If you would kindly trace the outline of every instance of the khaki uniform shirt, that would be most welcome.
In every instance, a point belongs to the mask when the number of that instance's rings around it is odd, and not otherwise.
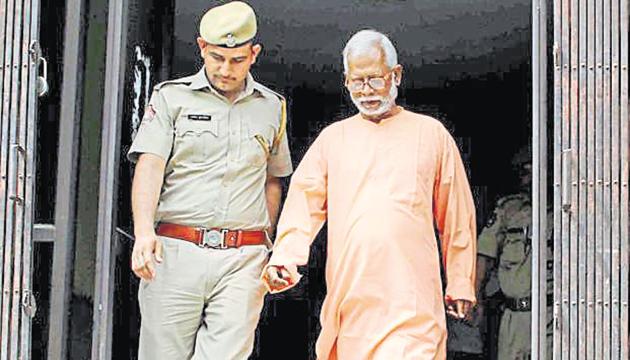
[[[531,296],[532,247],[531,241],[532,235],[532,210],[530,198],[524,194],[517,194],[505,197],[499,200],[495,210],[493,222],[483,229],[478,239],[478,253],[497,260],[498,264],[498,276],[500,287],[505,296],[512,298],[521,298]],[[553,247],[551,214],[549,212],[547,244],[548,250],[547,257],[548,266],[553,264]],[[548,293],[553,294],[553,284],[551,278],[551,271],[548,271]]]
[[[164,181],[155,220],[185,225],[248,230],[264,229],[270,225],[265,194],[266,176],[285,177],[293,172],[286,133],[281,132],[283,112],[283,105],[280,96],[255,81],[248,75],[245,89],[233,104],[211,87],[202,67],[198,74],[158,84],[155,88],[141,124],[128,154],[129,159],[135,162],[141,153],[152,153],[167,160]],[[274,147],[274,140],[283,133]]]
[[[500,287],[504,295],[511,298],[522,298],[531,297],[532,248],[532,209],[530,197],[526,194],[515,194],[500,199],[495,210],[494,221],[483,229],[479,237],[478,253],[496,259],[498,263],[497,272]],[[498,359],[531,359],[531,312],[513,311],[506,309],[502,316],[498,340]],[[553,230],[552,211],[547,213],[547,292],[548,298],[553,295]],[[553,330],[553,309],[549,300],[547,300],[547,335],[546,339],[547,353],[550,355]]]

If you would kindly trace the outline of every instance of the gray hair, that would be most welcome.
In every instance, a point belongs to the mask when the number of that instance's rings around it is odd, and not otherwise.
[[[385,56],[386,63],[390,69],[397,65],[398,63],[397,53],[395,47],[387,36],[377,31],[368,29],[366,30],[362,30],[354,34],[347,43],[343,51],[344,74],[348,72],[348,56],[350,55],[365,54],[373,50],[375,46],[380,46]]]

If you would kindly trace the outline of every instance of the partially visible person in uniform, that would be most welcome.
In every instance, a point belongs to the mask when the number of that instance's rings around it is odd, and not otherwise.
[[[485,282],[484,276],[496,270],[500,290],[504,298],[504,311],[501,318],[498,339],[498,360],[518,360],[531,359],[531,311],[532,307],[531,290],[532,255],[532,210],[531,195],[532,175],[530,146],[526,146],[515,155],[512,162],[520,180],[519,192],[499,199],[492,218],[488,225],[483,229],[478,240],[477,285],[479,294]],[[547,262],[553,261],[553,246],[551,212],[549,212],[547,224]],[[548,323],[547,354],[551,354],[551,323]],[[548,295],[553,293],[551,271],[548,271]],[[552,309],[548,307],[548,314],[550,319]],[[480,307],[484,301],[480,301]]]
[[[254,10],[245,3],[235,1],[210,9],[201,19],[197,43],[205,66],[194,75],[162,83],[156,86],[137,135],[128,154],[129,159],[137,162],[132,189],[135,241],[132,257],[132,269],[141,279],[138,298],[142,317],[139,350],[139,359],[247,359],[253,348],[254,334],[263,304],[265,288],[259,276],[268,259],[270,243],[268,236],[277,218],[282,188],[279,178],[290,175],[292,169],[285,130],[285,102],[279,95],[255,81],[249,71],[262,48],[254,42],[257,28]]]
[[[357,33],[349,40],[343,52],[346,88],[360,113],[325,128],[306,153],[293,177],[278,227],[278,234],[272,257],[263,277],[272,292],[283,291],[295,285],[300,278],[296,266],[307,264],[310,244],[325,222],[329,222],[326,273],[327,294],[321,312],[321,331],[315,348],[318,360],[339,359],[401,360],[406,359],[446,359],[445,303],[449,315],[463,319],[475,301],[474,287],[476,244],[474,204],[462,161],[454,140],[441,123],[431,117],[414,113],[396,105],[397,92],[402,78],[402,66],[398,64],[396,49],[386,36],[376,31],[365,30]],[[434,220],[439,230],[447,281],[446,294],[442,291],[439,253],[434,231]]]

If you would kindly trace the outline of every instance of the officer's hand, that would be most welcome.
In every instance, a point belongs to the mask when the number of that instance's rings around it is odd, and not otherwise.
[[[161,243],[155,234],[152,234],[147,236],[137,236],[133,248],[131,266],[134,273],[139,277],[147,281],[151,281],[155,276],[155,266],[153,262],[154,254],[155,256],[155,260],[160,264],[163,260],[163,248]]]
[[[452,317],[458,319],[463,320],[469,317],[472,306],[472,302],[467,300],[463,300],[459,299],[460,300],[455,300],[447,304],[447,314]]]
[[[268,266],[267,270],[265,275],[268,283],[271,290],[276,291],[281,290],[292,284],[291,276],[289,272],[284,267],[280,266]]]

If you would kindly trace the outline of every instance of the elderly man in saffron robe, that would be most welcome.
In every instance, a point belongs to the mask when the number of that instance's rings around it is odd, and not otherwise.
[[[272,256],[261,277],[272,293],[287,290],[301,279],[296,266],[307,264],[310,245],[324,223],[328,220],[328,240],[326,273],[327,293],[321,313],[322,329],[315,349],[319,360],[390,359],[446,359],[446,341],[445,308],[449,315],[462,319],[467,315],[475,301],[474,291],[476,246],[474,205],[463,164],[454,140],[440,122],[428,116],[411,112],[395,104],[402,74],[394,46],[386,36],[373,30],[362,30],[350,39],[343,52],[346,86],[359,113],[329,126],[319,135],[305,155],[292,178],[287,198],[280,219]],[[447,281],[445,295],[442,290],[439,244]],[[435,240],[434,223],[440,232],[440,244]]]

